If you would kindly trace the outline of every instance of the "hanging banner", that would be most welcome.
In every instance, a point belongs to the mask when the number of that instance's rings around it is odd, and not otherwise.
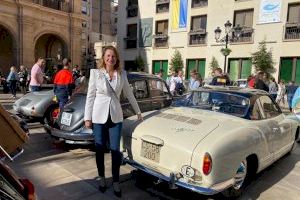
[[[282,1],[280,0],[261,0],[258,23],[260,24],[269,23],[273,23],[280,22],[281,8]]]
[[[152,46],[153,22],[153,18],[144,18],[142,19],[141,19],[139,23],[140,23],[139,40],[139,46],[142,47],[150,47]]]
[[[172,3],[172,28],[173,30],[185,28],[187,27],[187,14],[188,4],[188,0],[173,0]]]

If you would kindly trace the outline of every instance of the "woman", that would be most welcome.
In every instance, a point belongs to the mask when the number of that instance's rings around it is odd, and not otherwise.
[[[274,78],[272,76],[270,79],[269,88],[269,92],[271,96],[275,101],[277,97],[278,88],[277,90],[278,86],[277,83],[276,83]]]
[[[112,165],[113,187],[114,193],[117,197],[121,197],[121,190],[119,186],[119,174],[121,161],[120,144],[121,133],[123,117],[122,109],[120,103],[120,95],[122,90],[127,97],[133,108],[137,114],[138,120],[142,120],[142,116],[139,107],[130,87],[127,78],[126,72],[121,69],[119,56],[116,48],[112,46],[109,46],[104,48],[100,65],[97,69],[91,69],[87,96],[85,108],[85,114],[84,119],[86,128],[92,128],[95,136],[96,156],[96,161],[99,177],[99,189],[102,193],[106,191],[106,185],[104,169],[104,152],[106,141],[105,141],[109,136],[112,159]],[[104,134],[108,134],[107,138]]]
[[[200,84],[200,79],[198,75],[198,72],[194,69],[195,70],[191,70],[190,75],[189,85],[189,89],[190,91],[195,89],[199,88],[201,83]]]
[[[26,66],[21,65],[20,68],[20,70],[18,74],[20,79],[19,82],[20,80],[20,84],[21,92],[24,94],[26,94],[27,90],[27,85],[26,87],[28,78],[28,73],[25,67]]]
[[[16,98],[16,92],[17,82],[19,81],[19,77],[15,66],[13,66],[10,68],[10,72],[7,78],[7,82],[9,83],[9,87],[12,94],[12,97],[15,98]]]
[[[278,104],[279,106],[282,101],[283,105],[285,104],[285,98],[286,90],[285,85],[283,80],[282,80],[279,82],[277,96],[276,101]]]

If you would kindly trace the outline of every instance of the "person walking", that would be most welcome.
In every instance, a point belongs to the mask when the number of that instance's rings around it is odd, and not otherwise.
[[[189,87],[189,91],[199,88],[201,84],[199,76],[197,71],[194,69],[195,70],[191,70],[190,74]]]
[[[256,77],[254,88],[256,89],[263,90],[267,92],[269,92],[269,87],[265,84],[264,79],[264,72],[259,72]]]
[[[212,80],[211,85],[215,85],[222,86],[230,85],[230,81],[228,76],[223,74],[222,69],[220,68],[216,68],[214,71],[214,76]]]
[[[9,87],[13,98],[16,98],[16,92],[17,82],[19,81],[19,77],[15,66],[13,66],[10,68],[10,72],[7,78],[7,82],[9,83]]]
[[[71,72],[69,69],[70,62],[69,59],[65,58],[63,60],[63,69],[58,72],[55,76],[54,81],[54,94],[56,95],[58,102],[60,110],[61,111],[71,95],[72,95],[73,83],[74,85],[73,77]]]
[[[31,70],[31,72],[30,87],[31,92],[41,91],[41,86],[43,83],[43,74],[42,67],[44,66],[45,62],[46,61],[42,58],[39,58],[37,62],[34,65]]]
[[[278,87],[278,91],[276,101],[278,104],[279,106],[282,101],[283,105],[285,104],[285,100],[286,88],[283,80],[282,79],[279,83]]]
[[[276,101],[278,89],[278,87],[277,83],[276,83],[274,78],[272,77],[270,78],[269,89],[269,93],[273,99],[274,100]]]
[[[20,68],[20,70],[18,74],[20,83],[20,87],[21,91],[24,95],[27,93],[27,87],[28,73],[27,68],[26,70],[25,66],[21,65]]]
[[[294,81],[290,81],[287,87],[287,98],[289,109],[292,113],[292,101],[295,93],[298,87],[297,84],[296,86]]]
[[[121,133],[123,118],[123,114],[120,102],[120,95],[122,91],[129,101],[137,115],[139,121],[143,119],[139,107],[128,82],[127,75],[125,71],[121,69],[119,55],[115,47],[111,46],[107,46],[103,50],[101,62],[97,69],[91,69],[85,108],[84,119],[86,128],[92,128],[95,137],[96,157],[96,161],[99,177],[99,189],[101,192],[105,192],[107,187],[105,178],[104,151],[107,138],[109,137],[112,160],[112,172],[113,184],[112,184],[114,193],[117,197],[121,197],[122,194],[119,183],[119,179],[121,159],[120,146]]]

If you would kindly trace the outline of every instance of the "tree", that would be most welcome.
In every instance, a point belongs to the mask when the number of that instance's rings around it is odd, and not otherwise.
[[[139,55],[139,56],[136,57],[134,61],[134,65],[136,66],[137,70],[138,71],[142,71],[142,73],[145,69],[145,66],[143,58]]]
[[[268,52],[267,50],[266,43],[267,42],[263,41],[259,44],[258,51],[252,54],[252,56],[251,60],[253,65],[254,65],[256,73],[261,71],[267,74],[268,77],[271,77],[269,76],[277,70],[274,67],[275,61],[274,63],[273,56],[271,49]]]
[[[175,50],[175,51],[172,58],[171,59],[170,66],[171,66],[170,68],[173,72],[173,70],[177,72],[180,70],[182,70],[183,66],[183,62],[181,54],[178,50]]]
[[[212,60],[210,63],[210,67],[211,75],[213,75],[215,69],[220,67],[219,66],[217,59],[216,59],[213,55]]]

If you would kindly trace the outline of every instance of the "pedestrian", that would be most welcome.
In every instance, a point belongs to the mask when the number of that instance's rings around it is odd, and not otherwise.
[[[163,85],[161,81],[156,81],[156,89],[164,90],[163,89]],[[157,74],[156,76],[161,79],[163,79],[164,70],[162,69],[160,69],[160,70]]]
[[[267,92],[269,92],[269,88],[264,81],[264,72],[258,72],[258,75],[257,73],[254,87],[256,89],[263,90]]]
[[[121,69],[119,55],[115,47],[111,46],[108,46],[103,49],[102,59],[98,69],[91,69],[88,89],[86,101],[84,119],[86,128],[92,128],[94,133],[96,150],[96,161],[99,177],[99,189],[102,193],[106,191],[105,169],[104,162],[104,151],[107,138],[109,137],[110,143],[110,147],[112,158],[112,167],[113,189],[114,193],[118,198],[122,195],[119,183],[119,177],[121,160],[120,145],[121,133],[123,117],[122,109],[120,103],[120,95],[122,91],[128,99],[136,113],[139,120],[142,120],[142,116],[139,107],[128,82],[127,75],[125,71]],[[105,134],[110,134],[106,138]]]
[[[278,89],[278,86],[274,78],[272,76],[270,79],[269,88],[269,92],[274,101],[276,101]]]
[[[175,94],[178,95],[183,95],[183,94],[185,91],[184,83],[183,72],[184,71],[180,70],[179,69],[177,77],[174,78],[175,86]]]
[[[282,102],[284,106],[285,102],[285,100],[286,88],[283,80],[282,80],[279,82],[277,96],[276,101],[280,106],[281,101]]]
[[[80,75],[75,81],[75,88],[79,86],[86,81],[86,76],[84,71],[82,70],[80,70],[80,74],[78,75]]]
[[[6,80],[9,84],[9,87],[13,98],[16,98],[16,92],[17,82],[19,81],[19,77],[15,66],[13,66],[10,68],[10,72]]]
[[[41,91],[41,87],[43,83],[44,77],[43,78],[43,73],[42,69],[45,64],[45,60],[43,58],[39,58],[37,62],[34,65],[31,70],[31,72],[30,87],[31,92]]]
[[[215,85],[222,86],[230,85],[230,80],[228,76],[229,75],[224,75],[221,68],[216,68],[214,71],[214,76],[212,80],[211,85]]]
[[[27,68],[26,70],[25,66],[21,65],[20,68],[20,70],[18,74],[19,78],[21,92],[24,94],[28,93],[27,92],[27,87],[28,73]]]
[[[189,87],[189,91],[194,90],[200,87],[201,83],[200,81],[202,80],[199,78],[199,76],[198,72],[194,69],[192,70],[191,70],[190,74]]]
[[[290,81],[287,87],[287,100],[288,102],[289,110],[292,111],[292,103],[293,97],[298,87],[299,86],[296,86],[294,81]]]
[[[80,77],[80,70],[79,65],[74,65],[73,69],[72,70],[72,74],[74,82],[76,81],[76,79]]]
[[[54,94],[55,94],[58,101],[59,106],[60,110],[61,111],[68,100],[72,94],[73,85],[74,83],[72,74],[70,70],[69,71],[70,60],[66,58],[64,58],[63,61],[63,69],[58,72],[55,76],[54,81]]]
[[[169,88],[171,93],[174,97],[175,93],[176,81],[177,74],[176,71],[172,71],[171,74],[167,79],[167,84]]]
[[[250,75],[249,77],[248,75],[247,82],[247,87],[253,89],[255,86],[255,81],[256,79],[254,75]]]

